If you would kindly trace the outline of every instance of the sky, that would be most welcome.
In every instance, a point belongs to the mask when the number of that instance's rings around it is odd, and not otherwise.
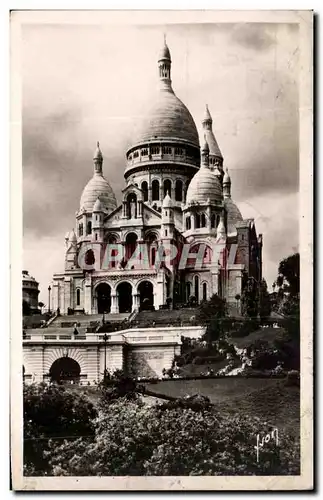
[[[172,78],[174,91],[190,110],[202,138],[201,123],[207,102],[213,118],[213,129],[232,179],[232,196],[245,218],[254,218],[258,234],[263,233],[263,273],[270,288],[277,275],[279,261],[298,250],[299,132],[298,77],[299,69],[298,26],[293,24],[210,23],[206,24],[130,25],[65,25],[61,24],[25,25],[22,31],[22,93],[23,99],[22,120],[24,266],[40,283],[40,300],[47,304],[47,289],[53,274],[64,269],[64,235],[75,226],[75,213],[78,208],[82,190],[93,174],[93,153],[98,139],[104,156],[103,170],[120,203],[124,182],[125,154],[157,88],[158,76],[157,60],[165,32],[172,59]]]

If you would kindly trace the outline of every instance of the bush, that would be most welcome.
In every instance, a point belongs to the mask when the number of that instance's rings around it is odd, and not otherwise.
[[[209,406],[209,402],[199,397],[194,397],[151,407],[140,402],[128,402],[120,400],[108,405],[105,412],[100,413],[95,426],[95,436],[90,444],[81,441],[75,442],[67,442],[51,450],[49,461],[53,474],[73,476],[86,475],[151,475],[155,476],[200,475],[276,475],[299,474],[299,445],[288,436],[280,437],[278,447],[273,440],[260,450],[261,458],[257,464],[255,448],[257,433],[269,430],[269,425],[254,417],[222,415]]]
[[[81,436],[94,436],[94,429],[92,420],[96,417],[97,413],[91,402],[86,397],[67,391],[64,386],[40,384],[25,385],[23,394],[24,402],[24,463],[26,473],[37,475],[49,472],[48,461],[44,454],[48,448],[50,440],[54,440],[54,446],[61,442],[65,437],[74,438]]]

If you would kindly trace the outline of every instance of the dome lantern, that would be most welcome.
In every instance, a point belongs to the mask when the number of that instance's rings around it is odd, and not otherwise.
[[[99,142],[97,142],[97,146],[93,156],[94,166],[94,172],[102,175],[102,171],[103,157],[102,152],[100,148]]]
[[[166,37],[164,34],[164,45],[161,51],[158,59],[159,75],[160,80],[161,84],[161,89],[164,90],[173,92],[171,85],[171,58],[169,49],[166,43]]]

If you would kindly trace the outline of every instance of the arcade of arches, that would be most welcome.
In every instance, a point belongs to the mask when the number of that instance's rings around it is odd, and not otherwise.
[[[126,281],[124,281],[118,284],[115,291],[113,293],[111,286],[107,283],[100,283],[95,290],[96,308],[98,314],[119,313],[131,313],[134,309],[143,310],[152,310],[154,307],[154,286],[150,281],[146,280],[140,283],[137,287]]]

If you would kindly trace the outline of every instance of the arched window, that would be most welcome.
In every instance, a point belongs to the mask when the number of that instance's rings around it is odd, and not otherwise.
[[[183,184],[181,180],[177,180],[175,186],[175,200],[181,202],[183,199]]]
[[[206,301],[207,299],[207,283],[203,283],[203,300]]]
[[[76,305],[79,306],[80,306],[80,289],[77,289],[76,292]]]
[[[199,302],[199,277],[197,276],[195,276],[194,281],[194,292],[197,303]]]
[[[83,223],[80,223],[79,226],[79,236],[83,236]]]
[[[186,218],[186,230],[190,230],[191,228],[191,218],[192,217],[188,216]]]
[[[171,181],[167,179],[167,180],[164,181],[164,198],[168,192],[169,196],[171,196]]]
[[[159,199],[159,181],[157,180],[153,180],[152,185],[152,200],[154,201],[158,201]]]
[[[216,220],[216,226],[217,228],[220,222],[220,217],[221,216],[217,215]]]
[[[138,238],[136,234],[134,233],[129,233],[126,238],[125,247],[126,260],[128,261],[133,255],[137,246],[137,240]]]
[[[216,221],[215,216],[215,214],[213,213],[211,217],[211,227],[214,228],[215,228],[215,219]]]
[[[200,214],[196,214],[195,217],[195,228],[199,228],[201,227]]]
[[[92,225],[91,221],[88,221],[87,224],[87,235],[91,234],[92,232]]]
[[[206,227],[206,217],[204,213],[202,213],[201,216],[201,227]]]
[[[85,257],[85,264],[89,266],[92,266],[95,262],[95,258],[94,253],[92,249],[90,249],[86,252]]]
[[[143,197],[144,201],[148,201],[148,183],[145,181],[143,181],[141,185],[141,188],[143,192]]]

